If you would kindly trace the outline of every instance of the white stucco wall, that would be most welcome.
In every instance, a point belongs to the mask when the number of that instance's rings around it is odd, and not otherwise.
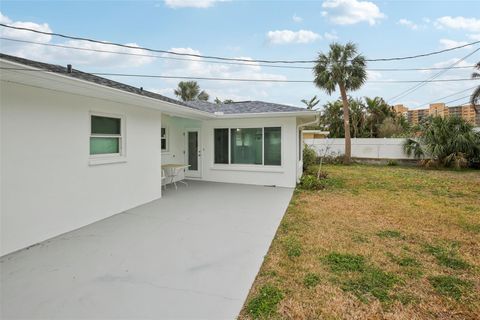
[[[1,255],[20,249],[57,235],[80,227],[160,197],[161,154],[160,143],[161,113],[157,111],[94,98],[37,88],[1,81],[0,93],[1,141],[1,197],[0,201]],[[89,111],[124,115],[126,125],[126,162],[93,166],[89,165]]]
[[[398,138],[352,138],[352,157],[358,158],[379,159],[410,159],[403,151],[403,145],[406,139]],[[316,150],[318,155],[322,155],[325,153],[325,149],[328,148],[327,154],[332,154],[339,155],[344,154],[344,139],[332,138],[328,139],[304,139],[304,143]]]

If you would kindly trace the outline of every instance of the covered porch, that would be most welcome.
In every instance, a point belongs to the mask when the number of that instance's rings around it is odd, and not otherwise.
[[[190,186],[179,185],[179,191],[169,187],[162,198],[1,258],[1,318],[77,318],[234,319],[238,315],[292,195],[293,189],[188,180]]]
[[[202,145],[202,120],[187,118],[169,114],[162,114],[161,143],[161,158],[162,166],[165,176],[163,183],[169,185],[174,181],[179,181],[185,179],[198,179],[202,178],[202,166],[203,154],[205,150]]]

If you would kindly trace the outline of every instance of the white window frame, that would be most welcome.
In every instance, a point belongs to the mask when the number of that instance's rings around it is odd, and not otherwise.
[[[213,167],[218,169],[227,168],[269,168],[276,169],[283,168],[284,160],[283,148],[284,144],[284,126],[280,125],[258,126],[253,125],[251,126],[221,126],[213,128],[213,153],[212,157]],[[262,164],[239,164],[231,162],[231,130],[234,129],[262,129]],[[281,128],[281,141],[280,154],[281,158],[280,165],[265,165],[264,161],[265,159],[264,151],[265,143],[264,134],[265,132],[265,128]],[[215,163],[215,129],[228,129],[228,164]]]
[[[168,153],[169,151],[170,144],[169,141],[169,127],[167,126],[162,126],[160,130],[165,129],[165,138],[162,138],[161,131],[160,132],[160,146],[162,145],[161,143],[162,139],[165,139],[165,142],[166,148],[164,149],[163,150],[161,146],[161,152],[164,153]]]
[[[88,141],[89,151],[89,165],[96,165],[122,162],[126,162],[126,122],[125,115],[119,114],[114,114],[102,112],[92,111],[89,114],[89,127]],[[120,119],[120,135],[102,134],[92,134],[92,117],[94,116]],[[90,154],[90,139],[95,137],[114,138],[119,138],[119,153],[97,154]]]

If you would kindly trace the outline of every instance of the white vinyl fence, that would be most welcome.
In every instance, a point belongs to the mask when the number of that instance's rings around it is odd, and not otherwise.
[[[403,150],[403,145],[406,139],[400,138],[352,138],[352,158],[379,159],[412,159],[406,155]],[[344,154],[344,138],[328,138],[324,139],[304,139],[304,143],[314,149],[320,157],[325,154],[325,150],[327,149],[326,155],[340,155]]]

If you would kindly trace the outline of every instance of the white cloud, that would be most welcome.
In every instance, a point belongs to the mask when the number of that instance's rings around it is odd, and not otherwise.
[[[330,32],[325,32],[324,35],[323,35],[326,40],[335,40],[339,39],[339,38],[336,32],[334,31]]]
[[[303,20],[303,18],[295,14],[294,14],[292,18],[293,21],[297,23],[301,23]]]
[[[414,30],[418,29],[418,25],[411,21],[407,19],[401,19],[396,23],[403,26],[404,26],[413,30]]]
[[[52,42],[52,37],[48,35],[44,35],[31,32],[5,28],[0,28],[0,36],[5,37],[48,44],[54,44],[85,49],[111,51],[111,52],[105,52],[69,49],[57,47],[46,46],[38,44],[18,43],[7,41],[1,41],[1,46],[4,53],[22,57],[24,58],[59,64],[73,64],[75,68],[79,66],[112,67],[119,68],[138,67],[153,62],[156,58],[141,56],[135,56],[123,54],[111,53],[113,52],[141,54],[148,55],[147,51],[130,48],[125,48],[76,40],[69,40],[62,42]],[[0,13],[0,21],[11,25],[24,27],[49,32],[53,32],[46,23],[41,24],[30,22],[13,21],[6,16]],[[134,43],[127,43],[128,46],[139,47]]]
[[[446,68],[454,65],[454,67],[470,67],[476,63],[473,61],[466,61],[464,60],[460,61],[460,58],[452,58],[447,60],[435,63],[430,67],[437,68]],[[471,68],[454,68],[449,70],[442,78],[470,78],[472,70]],[[443,88],[443,87],[447,88],[454,85],[466,85],[461,82],[456,83],[450,82],[446,82],[442,83],[440,82],[438,83],[432,83],[429,85],[436,85]],[[432,75],[437,73],[442,70],[422,70],[417,72],[421,74]]]
[[[286,76],[278,74],[265,72],[258,62],[237,65],[231,64],[222,64],[204,63],[201,58],[190,57],[188,61],[184,60],[165,60],[161,68],[161,75],[179,76],[206,77],[229,78],[245,78],[259,80],[273,79],[278,80],[287,80]],[[253,82],[249,83],[226,81],[198,81],[202,89],[206,90],[212,98],[218,97],[221,99],[232,99],[236,101],[243,100],[249,100],[253,98],[268,98],[268,89],[274,86],[282,86],[282,83],[259,83]],[[171,96],[173,95],[173,89],[167,89],[175,87],[179,81],[177,78],[164,81],[168,84],[166,89],[158,89],[157,92]],[[197,54],[201,54],[201,52],[192,48],[172,48],[169,50],[180,53]],[[235,57],[242,59],[251,60],[251,57]]]
[[[11,21],[8,17],[4,15],[0,12],[0,23],[9,24],[11,23]]]
[[[376,71],[368,70],[367,73],[368,80],[378,80],[382,78],[382,74],[380,72]]]
[[[164,74],[185,75],[208,77],[233,78],[241,78],[241,77],[257,79],[286,79],[286,77],[282,75],[271,74],[262,72],[262,68],[258,62],[248,62],[237,64],[222,64],[206,63],[202,62],[202,58],[194,57],[189,57],[189,60],[166,60],[164,63]],[[201,55],[200,51],[190,48],[171,48],[170,51],[190,54]],[[253,59],[249,57],[234,57],[238,59],[251,60]]]
[[[385,18],[385,16],[380,10],[378,6],[372,2],[355,0],[325,0],[322,5],[323,10],[322,15],[328,18],[333,23],[341,25],[349,25],[367,21],[370,25],[374,25],[381,19]]]
[[[441,46],[442,49],[448,49],[464,45],[468,44],[467,43],[466,41],[457,41],[449,39],[440,39],[439,42]]]
[[[11,29],[2,27],[0,30],[0,35],[3,37],[12,38],[29,41],[42,42],[49,42],[53,38],[49,35],[45,35],[22,30]],[[13,21],[8,17],[4,15],[0,12],[0,22],[6,24],[18,27],[34,29],[45,32],[50,32],[52,31],[47,23],[39,24],[32,22]]]
[[[307,30],[292,31],[290,30],[277,30],[275,31],[269,31],[267,34],[267,41],[272,44],[289,44],[293,43],[304,44],[313,42],[321,38],[321,36],[313,31]]]
[[[454,63],[458,63],[454,66],[459,67],[464,67],[469,66],[474,64],[474,63],[463,60],[459,62],[460,58],[453,58],[451,59],[433,64],[433,67],[438,68],[444,67],[448,67],[454,64]],[[451,73],[453,71],[452,69]],[[470,72],[470,71],[471,70],[467,71]]]
[[[438,28],[446,28],[464,30],[472,32],[480,32],[480,19],[472,18],[468,18],[460,16],[457,17],[445,16],[437,19],[436,18],[435,25]]]
[[[468,37],[470,39],[476,41],[480,41],[480,34],[469,34]]]
[[[152,54],[144,50],[129,48],[125,48],[97,43],[92,43],[75,40],[70,40],[63,43],[63,45],[82,48],[86,49],[97,50],[112,51],[110,52],[86,51],[55,48],[50,48],[44,53],[50,60],[59,59],[75,65],[88,66],[111,67],[139,67],[153,62],[156,58],[147,56],[139,56],[127,55],[132,54],[150,55]],[[139,47],[139,45],[135,43],[126,43],[125,45],[135,47]],[[113,52],[123,53],[122,54],[112,53]]]
[[[227,0],[165,0],[165,5],[171,8],[188,8],[186,7],[195,8],[207,8],[212,6],[217,2],[222,2]]]

